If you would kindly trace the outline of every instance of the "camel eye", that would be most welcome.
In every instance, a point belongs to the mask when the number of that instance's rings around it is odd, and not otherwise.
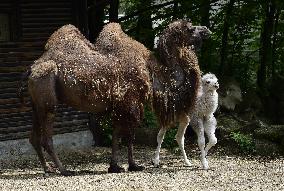
[[[207,84],[211,83],[209,82],[211,81],[206,81]]]

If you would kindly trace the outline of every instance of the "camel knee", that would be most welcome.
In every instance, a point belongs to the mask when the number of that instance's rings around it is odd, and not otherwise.
[[[160,130],[157,136],[157,143],[160,144],[162,143],[166,132],[166,129],[160,129]]]
[[[179,146],[185,146],[183,145],[184,143],[184,136],[182,135],[178,135],[178,133],[175,137],[177,142]]]
[[[212,137],[209,141],[211,145],[216,145],[217,143],[217,138],[216,137]]]
[[[42,140],[41,138],[40,144],[44,149],[47,153],[49,153],[53,152],[53,142],[51,138],[43,138]]]
[[[198,145],[200,148],[204,148],[205,146],[205,140],[204,136],[200,136],[198,139]]]

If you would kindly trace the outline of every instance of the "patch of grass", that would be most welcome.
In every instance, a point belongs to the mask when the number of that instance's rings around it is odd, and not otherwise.
[[[112,144],[112,134],[113,130],[112,125],[112,121],[111,114],[107,115],[106,115],[101,119],[100,124],[101,127],[103,132],[102,134],[103,140],[103,145],[106,146],[111,146]],[[146,104],[144,108],[144,117],[142,123],[142,127],[149,128],[158,128],[158,124],[157,119],[154,113],[148,104]]]
[[[112,125],[112,120],[111,115],[105,115],[100,122],[101,127],[103,131],[102,135],[103,137],[103,145],[107,146],[111,146],[112,144],[112,134],[113,130]]]
[[[163,141],[162,146],[163,147],[170,150],[174,151],[178,146],[177,142],[176,141],[175,136],[177,132],[177,128],[170,128],[166,133],[165,137]]]
[[[239,132],[232,132],[231,134],[231,138],[237,143],[240,148],[241,151],[245,153],[254,153],[256,149],[255,150],[255,145],[254,141],[252,137],[252,135],[249,135],[243,134]]]
[[[142,127],[151,128],[157,128],[158,126],[157,120],[156,116],[149,105],[150,104],[146,104],[144,107],[144,116],[142,124]]]

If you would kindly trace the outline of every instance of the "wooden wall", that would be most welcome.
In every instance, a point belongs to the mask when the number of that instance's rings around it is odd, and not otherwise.
[[[77,25],[87,35],[86,16],[85,1],[81,0],[0,0],[0,13],[8,13],[10,16],[11,40],[6,42],[0,42],[0,140],[17,139],[29,136],[32,122],[30,102],[30,99],[26,89],[27,85],[25,80],[25,89],[24,94],[27,103],[23,108],[20,103],[17,94],[18,83],[21,78],[22,74],[30,64],[42,54],[44,45],[51,34],[62,25],[71,23]],[[88,116],[86,113],[75,111],[68,107],[64,106],[60,106],[56,115],[55,133],[60,133],[76,131],[86,129],[88,124]]]

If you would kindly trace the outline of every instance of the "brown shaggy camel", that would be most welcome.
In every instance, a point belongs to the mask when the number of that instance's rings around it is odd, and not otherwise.
[[[143,170],[143,167],[136,164],[133,159],[133,146],[134,128],[139,126],[143,112],[143,104],[150,93],[150,79],[147,75],[148,71],[132,62],[120,62],[118,58],[110,55],[102,54],[95,50],[94,46],[85,39],[78,29],[71,25],[66,25],[55,32],[48,41],[45,47],[45,52],[31,67],[31,73],[29,77],[28,86],[32,100],[33,108],[33,125],[32,134],[30,140],[38,155],[45,172],[53,171],[47,164],[43,155],[42,148],[44,148],[51,157],[63,176],[71,173],[64,168],[54,150],[52,140],[52,133],[54,117],[54,109],[58,103],[64,103],[79,110],[96,113],[101,113],[110,112],[112,116],[114,129],[113,134],[113,141],[111,162],[108,172],[120,172],[124,170],[117,165],[118,149],[118,137],[120,133],[129,138],[128,145],[128,155],[129,171]]]
[[[176,140],[179,146],[186,164],[191,165],[186,155],[184,148],[184,135],[191,117],[189,114],[195,106],[198,91],[201,80],[201,76],[197,58],[195,51],[200,48],[203,40],[209,37],[211,31],[204,26],[192,26],[190,22],[182,21],[177,21],[170,24],[162,33],[158,42],[158,50],[160,61],[162,65],[162,69],[159,69],[154,78],[153,86],[154,96],[154,108],[159,120],[160,126],[160,130],[157,136],[157,142],[158,144],[153,162],[156,167],[159,163],[159,155],[162,142],[166,132],[169,128],[178,126],[178,130],[176,136]]]
[[[180,20],[172,23],[165,29],[159,39],[157,51],[159,55],[159,63],[149,50],[143,45],[127,36],[122,30],[119,24],[115,23],[110,23],[105,26],[99,36],[95,44],[96,48],[103,53],[111,53],[122,60],[127,61],[132,60],[140,65],[147,65],[151,76],[153,93],[153,108],[159,120],[160,130],[157,139],[158,145],[155,157],[153,161],[155,165],[159,165],[159,154],[163,138],[168,128],[175,127],[178,122],[179,124],[178,132],[176,136],[177,141],[181,149],[186,164],[190,164],[184,151],[184,134],[189,122],[189,113],[192,109],[194,105],[201,77],[195,50],[201,47],[202,40],[207,38],[211,32],[205,27],[199,26],[192,26],[191,22]]]
[[[180,119],[193,107],[200,78],[200,73],[196,57],[192,49],[200,44],[201,40],[207,36],[207,29],[193,26],[189,21],[175,21],[165,30],[160,41],[158,50],[160,57],[160,63],[155,58],[151,52],[140,43],[130,38],[123,32],[118,24],[111,23],[105,26],[94,47],[73,25],[63,26],[52,35],[45,46],[45,53],[32,65],[28,83],[33,105],[33,128],[30,140],[38,155],[45,172],[54,171],[47,164],[44,157],[42,148],[46,150],[63,175],[70,175],[69,171],[64,168],[54,150],[52,140],[52,133],[54,117],[54,109],[58,103],[64,103],[78,110],[92,112],[98,114],[111,113],[114,128],[113,132],[112,153],[109,172],[121,172],[125,170],[118,165],[118,135],[128,136],[128,155],[129,171],[136,171],[144,169],[135,163],[133,157],[133,150],[134,128],[138,127],[143,116],[143,104],[149,98],[153,98],[153,105],[160,122],[162,129],[170,126]],[[173,35],[168,35],[171,31]]]

